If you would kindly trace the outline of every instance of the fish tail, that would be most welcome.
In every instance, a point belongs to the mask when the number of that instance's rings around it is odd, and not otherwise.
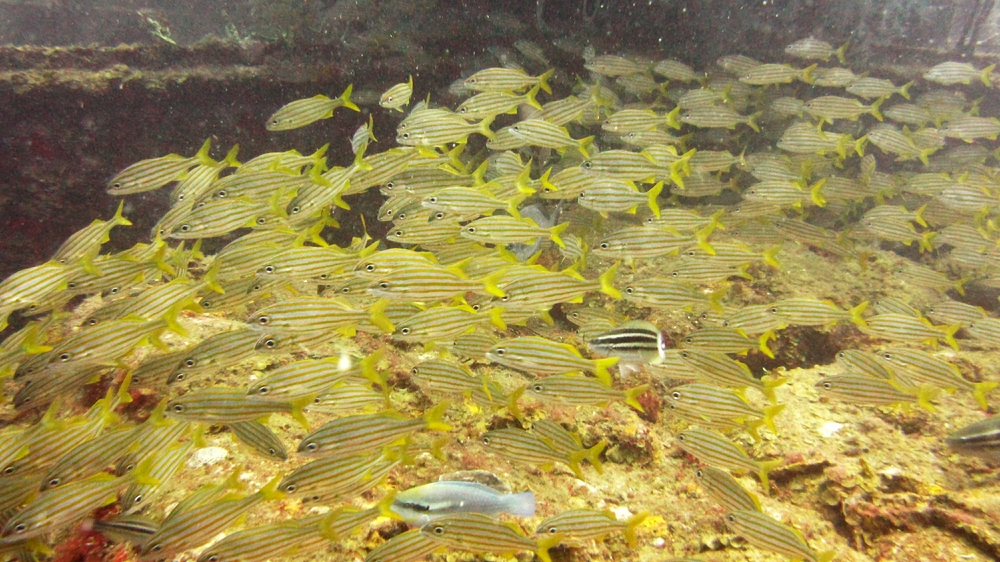
[[[928,225],[923,217],[923,215],[927,208],[927,204],[925,204],[920,207],[914,212],[914,221],[918,223],[921,226],[926,228]]]
[[[938,149],[931,147],[933,148],[929,148],[921,150],[918,156],[920,160],[925,166],[929,166],[929,161],[928,156],[934,153]]]
[[[120,203],[115,214],[111,220],[111,223],[115,225],[127,226],[131,226],[133,224],[123,216],[124,198]]]
[[[898,92],[904,99],[909,100],[910,98],[909,92],[909,88],[913,86],[915,82],[911,81],[901,87]]]
[[[541,111],[542,107],[537,100],[536,97],[540,89],[540,83],[532,87],[525,95],[525,103]]]
[[[777,460],[767,461],[762,461],[758,463],[759,470],[758,474],[765,492],[765,493],[769,493],[770,482],[768,476],[771,471],[782,464],[782,460],[778,459]]]
[[[955,282],[954,287],[956,291],[962,296],[965,296],[965,291],[964,286],[968,279],[964,277]]]
[[[555,69],[550,69],[538,77],[538,81],[537,85],[544,91],[549,94],[552,94],[552,90],[548,83],[549,78],[554,74]]]
[[[608,443],[605,439],[601,439],[596,445],[582,452],[586,453],[585,457],[588,461],[595,469],[599,474],[603,474],[603,465],[600,460],[600,456],[606,447]]]
[[[435,431],[451,431],[452,427],[443,421],[442,418],[447,409],[449,404],[447,401],[443,401],[430,410],[423,416],[426,423],[426,428]]]
[[[961,324],[953,324],[955,325],[943,326],[940,328],[943,333],[942,339],[950,346],[957,351],[959,350],[959,343],[955,340],[954,335],[962,326]]]
[[[769,339],[776,339],[774,332],[769,330],[758,338],[758,349],[767,356],[772,359],[775,357],[773,352],[770,349],[767,344]]]
[[[854,146],[855,151],[859,157],[864,157],[864,147],[867,140],[867,136],[862,136],[855,141]]]
[[[610,388],[612,385],[612,379],[608,369],[617,364],[620,358],[618,357],[609,357],[598,359],[593,361],[593,371],[596,377],[604,384]]]
[[[868,308],[868,301],[864,301],[852,308],[848,311],[852,322],[862,329],[868,328],[867,324],[862,317],[863,312]]]
[[[681,124],[678,119],[678,117],[680,110],[680,106],[676,106],[675,108],[668,113],[665,117],[666,124],[677,131],[681,128]]]
[[[813,72],[818,65],[815,63],[803,69],[802,68],[801,80],[808,84],[812,84],[816,81],[813,76]]]
[[[761,131],[759,126],[757,123],[757,119],[763,115],[763,111],[758,111],[748,116],[747,121],[747,125],[751,127],[755,132],[760,133]]]
[[[517,517],[534,517],[536,506],[535,496],[533,492],[526,492],[508,495],[505,499],[504,506],[504,512]]]
[[[380,348],[360,361],[361,375],[366,379],[385,388],[386,384],[385,378],[375,369],[375,365],[379,362],[384,354],[384,349]]]
[[[647,204],[650,209],[658,219],[661,218],[661,214],[660,209],[657,203],[657,199],[663,189],[664,184],[661,180],[651,188],[647,193]]]
[[[225,292],[224,288],[218,283],[218,272],[221,266],[221,261],[216,260],[206,272],[201,282],[207,287],[213,291],[220,294],[224,294]]]
[[[937,232],[929,231],[925,231],[921,236],[919,242],[919,246],[921,253],[928,252],[933,250],[933,246],[931,243],[932,239],[937,236]]]
[[[351,101],[351,96],[353,89],[353,83],[350,83],[339,98],[344,106],[355,111],[360,111],[359,107]]]
[[[491,323],[496,327],[501,330],[506,330],[507,328],[506,322],[502,319],[502,309],[498,307],[495,307],[490,310],[489,315]]]
[[[765,416],[764,414],[763,420],[764,424],[777,436],[778,432],[774,423],[774,417],[780,413],[785,408],[785,404],[775,404],[764,408]]]
[[[880,111],[880,107],[883,102],[888,98],[884,97],[881,97],[870,105],[869,109],[872,115],[879,121],[883,121],[883,116]]]
[[[637,399],[637,397],[645,393],[649,387],[648,383],[624,390],[624,392],[626,405],[627,404],[640,412],[645,412],[645,411],[641,404]]]
[[[787,381],[787,377],[769,377],[760,379],[762,383],[761,391],[772,404],[777,404],[777,399],[774,389],[782,385]]]
[[[930,412],[934,412],[935,408],[931,402],[940,391],[929,385],[921,385],[917,390],[917,405],[922,408]]]
[[[753,439],[755,443],[762,443],[763,440],[759,432],[759,428],[765,424],[764,420],[758,419],[756,420],[747,420],[744,424],[746,431],[750,434]]]
[[[494,122],[495,116],[488,116],[480,122],[477,131],[488,138],[488,139],[495,140],[496,136],[494,132],[490,129],[490,125]]]
[[[279,474],[274,477],[257,492],[264,501],[283,499],[287,497],[285,493],[280,491],[278,488],[279,483],[283,480],[283,475]]]
[[[207,138],[195,156],[199,163],[209,166],[215,165],[216,163],[209,155],[211,148],[211,138]]]
[[[714,248],[707,240],[718,226],[714,223],[710,223],[710,224],[694,233],[695,235],[697,245],[707,253],[710,255],[716,255],[716,252]]]
[[[371,306],[369,309],[370,320],[378,327],[387,333],[392,333],[395,329],[392,323],[385,314],[385,312],[389,304],[389,299],[382,298]]]
[[[485,291],[489,294],[501,298],[505,296],[505,294],[501,288],[497,284],[506,272],[505,268],[481,278]]]
[[[980,77],[984,85],[991,88],[991,75],[997,64],[992,64],[985,68],[984,68],[980,74]]]
[[[848,48],[850,42],[848,41],[841,45],[834,53],[841,65],[846,65],[846,52]]]
[[[313,404],[315,399],[315,395],[310,395],[291,401],[289,404],[290,410],[289,415],[299,423],[303,427],[306,432],[310,431],[308,421],[305,417],[303,411],[304,408]]]
[[[645,519],[649,517],[650,513],[649,511],[642,511],[625,521],[625,529],[623,532],[630,547],[634,549],[637,545],[636,529]]]
[[[975,383],[974,386],[973,395],[983,410],[988,410],[989,406],[988,402],[986,399],[986,394],[990,392],[998,386],[998,383],[994,381],[983,382]]]
[[[708,295],[708,303],[711,309],[717,312],[722,313],[724,310],[721,301],[728,293],[729,287],[730,286],[726,285],[721,288],[713,292]]]
[[[613,282],[621,262],[616,262],[603,274],[599,278],[601,292],[619,301],[622,297],[621,293],[614,287]]]
[[[825,551],[821,552],[816,555],[816,562],[832,562],[837,552],[830,550],[832,551]]]
[[[773,247],[766,250],[761,254],[763,259],[766,264],[776,269],[780,267],[780,265],[776,258],[777,253],[781,250],[782,246],[781,245],[777,245]]]
[[[822,196],[821,191],[822,188],[825,184],[827,178],[823,178],[815,183],[810,189],[810,195],[811,199],[817,206],[822,207],[826,207],[826,199]]]
[[[563,223],[552,227],[548,229],[551,240],[557,244],[561,248],[566,248],[566,246],[562,239],[560,238],[560,234],[568,228],[569,223]]]
[[[523,414],[517,404],[518,401],[526,390],[528,385],[526,384],[516,389],[507,397],[506,407],[513,417],[519,421],[523,421]]]
[[[583,155],[585,159],[589,159],[590,155],[587,150],[587,149],[593,142],[596,137],[592,135],[581,139],[578,142],[578,148],[579,152]]]

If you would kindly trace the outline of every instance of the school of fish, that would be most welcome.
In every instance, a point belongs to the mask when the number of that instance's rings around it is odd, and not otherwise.
[[[647,526],[672,519],[632,497],[617,509],[587,501],[557,506],[546,498],[552,481],[567,487],[604,471],[615,435],[604,436],[576,413],[614,410],[638,431],[667,430],[684,470],[718,508],[718,520],[746,546],[797,560],[827,562],[849,546],[818,542],[762,506],[783,459],[761,456],[757,444],[781,438],[782,392],[795,381],[788,334],[838,332],[832,372],[815,385],[816,398],[870,409],[918,407],[933,411],[943,392],[960,394],[970,408],[990,409],[997,373],[955,360],[959,350],[1000,348],[1000,317],[964,299],[970,286],[980,295],[1000,290],[1000,191],[991,143],[1000,135],[1000,123],[978,101],[993,86],[990,67],[946,61],[903,84],[849,68],[850,50],[810,37],[790,44],[785,62],[765,63],[737,54],[697,70],[677,60],[582,52],[586,78],[547,66],[546,47],[518,41],[526,68],[513,64],[478,70],[445,88],[455,103],[413,99],[419,73],[387,89],[356,133],[306,156],[292,149],[239,160],[238,146],[216,161],[209,140],[192,157],[172,154],[135,162],[109,180],[107,193],[123,199],[116,214],[74,233],[46,263],[19,271],[0,283],[0,366],[6,426],[0,429],[0,559],[38,560],[79,527],[124,543],[141,560],[173,559],[190,550],[202,562],[273,560],[321,552],[382,517],[400,520],[397,532],[366,552],[366,560],[414,561],[446,551],[505,554],[528,552],[547,562],[553,548],[573,550],[618,533],[636,561],[650,542]],[[112,230],[132,225],[122,212],[130,195],[168,187],[172,205],[145,242],[115,253],[101,251]],[[321,95],[291,102],[262,122],[272,132],[356,117],[351,84],[336,98]],[[859,279],[849,293],[828,294],[806,277],[769,288],[768,282],[794,275],[782,268],[784,252],[812,252],[831,270],[851,270]],[[385,202],[366,224],[391,223],[383,240],[359,233],[343,248],[326,241],[359,194],[379,189]],[[210,441],[238,459],[240,443],[272,472],[208,473],[191,463]],[[988,419],[947,439],[955,451],[991,458],[1000,455],[1000,425]],[[484,459],[464,471],[402,489],[392,487],[408,471],[466,457]],[[206,474],[198,488],[164,497],[178,473]],[[373,122],[398,120],[395,139],[375,139]],[[514,490],[485,468],[535,486]],[[154,406],[138,419],[129,405],[141,398]],[[274,518],[244,520],[265,504]]]

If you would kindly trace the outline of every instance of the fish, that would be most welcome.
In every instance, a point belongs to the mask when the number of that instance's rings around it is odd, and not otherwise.
[[[926,318],[916,318],[903,314],[888,313],[890,314],[880,314],[867,319],[867,331],[874,336],[894,341],[925,343],[936,347],[939,340],[943,340],[957,351],[959,347],[953,335],[961,328],[960,324],[948,326],[934,326]]]
[[[606,405],[613,401],[621,400],[641,413],[645,411],[637,397],[642,395],[649,390],[649,385],[643,384],[622,391],[607,387],[599,381],[590,378],[564,374],[551,376],[539,379],[527,385],[527,392],[541,399],[550,399],[577,406],[584,405]]]
[[[444,480],[418,486],[396,493],[389,509],[410,525],[422,527],[431,522],[449,515],[461,513],[477,513],[495,517],[503,512],[517,517],[533,517],[535,512],[535,495],[531,491],[513,494],[501,492],[488,486],[476,482],[454,481]]]
[[[552,562],[547,550],[558,543],[562,536],[543,538],[537,541],[527,537],[515,526],[505,524],[487,515],[475,513],[460,513],[442,517],[421,527],[420,534],[440,544],[460,550],[477,553],[491,553],[510,554],[521,551],[534,552],[542,562]]]
[[[788,83],[798,80],[808,83],[812,83],[812,71],[816,68],[815,64],[802,69],[795,68],[789,65],[768,63],[755,66],[739,78],[740,82],[752,85],[762,85],[762,86]]]
[[[557,374],[584,371],[592,373],[609,387],[612,379],[607,369],[619,361],[619,357],[610,357],[599,359],[587,359],[582,356],[577,348],[570,344],[557,342],[538,336],[527,336],[499,341],[486,354],[487,359],[510,368],[535,373]]]
[[[741,395],[734,391],[713,384],[699,383],[692,383],[672,388],[669,393],[668,407],[687,418],[714,420],[731,420],[745,424],[749,432],[759,443],[760,439],[757,430],[759,426],[767,426],[773,433],[778,434],[773,418],[784,409],[784,405],[778,404],[759,409],[753,406]]]
[[[409,562],[421,559],[437,551],[445,549],[446,546],[424,535],[419,527],[402,533],[391,538],[368,552],[365,558],[365,562]]]
[[[282,477],[277,489],[282,493],[294,498],[300,498],[306,503],[329,502],[336,499],[358,494],[377,485],[387,473],[401,462],[400,453],[387,454],[380,451],[366,456],[334,456],[318,459],[298,467]]]
[[[950,434],[945,438],[945,442],[950,448],[958,453],[980,457],[991,461],[1000,459],[1000,451],[998,437],[1000,433],[1000,418],[992,416],[970,424]]]
[[[986,67],[981,70],[977,69],[969,63],[961,63],[952,61],[948,61],[936,65],[927,70],[922,77],[927,80],[944,85],[964,84],[968,85],[974,80],[978,79],[987,87],[991,87],[991,75],[996,65],[993,64]]]
[[[585,159],[590,156],[587,148],[594,140],[593,136],[580,139],[573,139],[566,128],[558,126],[541,119],[527,119],[510,126],[510,131],[513,136],[522,140],[533,146],[537,146],[545,148],[551,148],[562,151],[569,147],[576,147]]]
[[[148,159],[137,162],[127,167],[115,175],[107,184],[107,192],[112,195],[125,195],[145,192],[158,189],[173,181],[178,179],[190,169],[201,163],[210,165],[212,161],[208,155],[211,148],[211,139],[207,139],[194,157],[185,157],[175,154],[170,154],[156,158]]]
[[[606,446],[606,441],[600,441],[591,448],[585,448],[577,442],[572,443],[571,451],[564,449],[560,451],[556,449],[551,441],[546,441],[533,433],[511,428],[488,431],[481,438],[482,443],[490,449],[498,451],[500,455],[513,462],[537,465],[545,470],[551,470],[556,462],[567,465],[578,479],[583,480],[583,474],[580,464],[586,459],[600,472],[602,466],[599,460],[599,456]]]
[[[706,466],[698,469],[696,473],[699,483],[712,498],[726,511],[754,510],[761,511],[761,505],[756,495],[746,490],[729,472],[715,467]]]
[[[841,64],[846,64],[845,55],[849,42],[846,42],[835,50],[830,43],[810,36],[806,38],[796,41],[788,45],[783,51],[787,54],[798,58],[809,59],[817,59],[825,61],[829,60],[831,56],[835,56]]]
[[[501,68],[490,68],[477,72],[465,79],[464,86],[470,90],[482,92],[504,92],[525,90],[537,84],[546,93],[552,94],[548,81],[556,69],[551,69],[536,77],[530,76],[522,70]]]
[[[638,365],[664,361],[667,345],[662,332],[658,327],[647,321],[630,321],[620,325],[589,340],[587,345],[598,355],[604,357],[619,357],[619,364]]]
[[[835,551],[826,551],[818,553],[810,548],[800,532],[784,524],[757,510],[740,510],[727,513],[725,517],[726,524],[738,534],[752,544],[761,548],[781,553],[791,557],[811,562],[830,562],[835,556]]]
[[[645,71],[644,67],[638,63],[627,58],[615,55],[600,55],[585,63],[584,67],[592,72],[605,76],[612,77],[626,76],[641,73]]]
[[[407,418],[393,412],[366,414],[342,417],[327,423],[304,436],[296,449],[299,454],[310,457],[348,456],[361,454],[393,443],[421,429],[427,429],[433,431],[450,431],[451,427],[441,419],[447,408],[447,402],[441,402],[421,417]]]
[[[290,414],[305,427],[309,427],[301,411],[303,407],[312,401],[312,397],[290,401],[274,400],[248,395],[243,390],[221,387],[206,387],[183,395],[168,402],[165,414],[171,418],[190,421],[227,424],[233,422],[250,421],[278,412]]]
[[[956,365],[938,358],[931,354],[917,349],[901,348],[889,348],[879,352],[876,357],[890,364],[894,373],[904,372],[906,378],[919,384],[927,384],[953,392],[958,388],[971,392],[982,409],[988,409],[987,394],[999,385],[996,381],[971,382],[964,378]]]
[[[305,334],[338,330],[353,330],[359,322],[368,321],[391,334],[394,328],[384,314],[388,301],[382,300],[367,308],[355,308],[348,303],[339,300],[316,297],[300,297],[286,300],[259,310],[250,316],[246,323],[255,331],[267,330]]]
[[[79,263],[86,272],[96,275],[102,275],[93,262],[99,253],[101,246],[110,240],[110,231],[117,226],[132,226],[131,222],[123,216],[124,200],[120,204],[114,216],[107,221],[95,220],[91,224],[72,235],[63,242],[53,255],[51,260],[64,265]]]
[[[279,479],[276,477],[254,493],[239,499],[222,499],[184,509],[174,508],[162,523],[160,527],[139,550],[140,556],[145,558],[156,557],[169,557],[207,542],[215,535],[231,525],[246,511],[264,501],[272,501],[284,497],[276,490]]]
[[[769,489],[768,472],[782,464],[782,460],[764,461],[755,461],[747,455],[743,448],[736,444],[720,433],[693,427],[678,434],[677,439],[682,449],[694,456],[706,464],[720,468],[732,470],[742,470],[756,473],[760,479],[766,493]]]
[[[284,556],[301,555],[318,550],[328,545],[331,539],[321,531],[320,523],[327,516],[323,514],[309,516],[304,518],[285,521],[280,521],[243,530],[232,533],[205,549],[198,558],[197,562],[249,562],[280,558]]]
[[[267,458],[282,461],[287,460],[287,452],[283,443],[267,426],[255,421],[239,421],[228,424],[236,440],[248,446],[254,451]]]
[[[409,105],[410,100],[413,90],[413,79],[410,75],[408,82],[396,84],[388,89],[380,98],[379,105],[388,109],[393,109],[402,112],[402,107]]]
[[[545,519],[538,526],[535,531],[536,536],[551,536],[562,535],[564,542],[573,542],[578,544],[591,540],[600,540],[612,532],[621,531],[625,536],[627,542],[631,548],[636,548],[638,541],[636,534],[636,528],[646,520],[651,513],[644,511],[630,517],[624,521],[620,521],[614,512],[583,509],[565,511]]]
[[[291,102],[282,107],[267,119],[264,127],[269,131],[285,131],[300,128],[311,124],[319,120],[330,118],[336,108],[343,107],[356,111],[360,111],[359,107],[350,100],[353,89],[353,84],[349,84],[340,97],[332,99],[322,94]]]

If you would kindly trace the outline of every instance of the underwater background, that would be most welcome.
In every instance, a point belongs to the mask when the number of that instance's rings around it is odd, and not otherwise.
[[[0,559],[77,560],[659,560],[995,560],[1000,558],[996,392],[1000,376],[1000,195],[996,64],[1000,10],[990,1],[689,2],[491,2],[387,1],[221,2],[0,0]]]

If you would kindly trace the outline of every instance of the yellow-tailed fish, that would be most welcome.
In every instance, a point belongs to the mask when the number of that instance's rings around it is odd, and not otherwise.
[[[815,385],[821,392],[852,404],[884,406],[907,405],[915,404],[929,411],[934,411],[934,407],[930,401],[937,393],[929,386],[903,388],[899,383],[862,374],[844,373],[825,377]]]
[[[138,193],[157,189],[181,177],[186,171],[200,163],[206,163],[212,160],[208,156],[212,141],[208,138],[194,157],[185,157],[174,154],[170,154],[157,158],[143,160],[129,166],[120,172],[107,183],[108,193],[112,195],[122,195]]]
[[[413,89],[413,79],[410,75],[408,82],[400,83],[393,86],[383,93],[379,101],[379,105],[388,109],[394,109],[401,112],[403,107],[409,104]]]
[[[706,464],[720,468],[753,472],[759,476],[765,492],[769,490],[768,472],[781,464],[782,460],[766,461],[756,461],[748,456],[742,447],[734,443],[725,436],[715,431],[710,431],[694,427],[680,433],[677,437],[682,449],[693,455]]]
[[[756,495],[746,490],[728,471],[713,467],[706,466],[699,469],[696,473],[699,482],[708,494],[726,511],[749,510],[761,510],[761,505]]]
[[[267,119],[265,127],[270,131],[281,131],[299,128],[313,123],[320,120],[332,117],[334,110],[339,107],[346,107],[355,111],[361,111],[350,99],[354,84],[350,84],[345,90],[341,96],[334,99],[321,95],[294,101],[282,107]]]
[[[565,511],[547,518],[540,523],[535,532],[535,536],[548,536],[563,535],[563,542],[572,542],[577,544],[591,540],[600,540],[607,535],[613,532],[619,531],[623,532],[630,547],[635,548],[638,542],[635,532],[637,527],[649,516],[649,512],[643,511],[623,521],[619,520],[613,512],[583,509]]]
[[[478,72],[466,79],[464,83],[467,88],[474,91],[489,92],[521,91],[537,84],[547,93],[552,93],[547,81],[554,74],[554,69],[548,71],[537,77],[530,76],[522,70],[501,68],[489,68]]]
[[[761,548],[781,553],[791,557],[809,562],[828,562],[834,559],[835,552],[829,551],[818,553],[809,547],[801,533],[795,529],[779,522],[767,515],[757,510],[730,511],[725,517],[726,524],[750,543]]]
[[[508,367],[534,373],[546,373],[557,374],[582,371],[591,372],[605,384],[610,385],[611,377],[608,368],[618,363],[618,357],[612,357],[592,360],[583,358],[578,349],[570,344],[557,342],[537,336],[528,336],[500,341],[486,354],[489,360]]]
[[[601,467],[599,456],[608,443],[602,440],[588,450],[575,441],[568,447],[558,451],[552,442],[544,439],[534,433],[511,428],[507,428],[488,432],[482,436],[482,443],[491,449],[498,451],[504,457],[514,462],[537,465],[546,470],[550,470],[557,462],[567,465],[577,477],[582,480],[583,475],[580,463],[584,460],[589,460],[600,473]]]
[[[442,403],[426,413],[423,417],[407,418],[392,412],[351,416],[343,417],[330,422],[303,437],[297,449],[300,454],[315,457],[359,455],[389,445],[421,429],[428,429],[434,431],[448,431],[452,428],[440,419],[447,408],[447,403]]]
[[[613,401],[623,401],[640,412],[644,412],[643,405],[636,399],[648,390],[649,386],[644,384],[627,389],[623,391],[607,387],[602,383],[591,378],[565,374],[542,378],[528,384],[527,392],[543,399],[550,399],[572,405],[606,405]]]

